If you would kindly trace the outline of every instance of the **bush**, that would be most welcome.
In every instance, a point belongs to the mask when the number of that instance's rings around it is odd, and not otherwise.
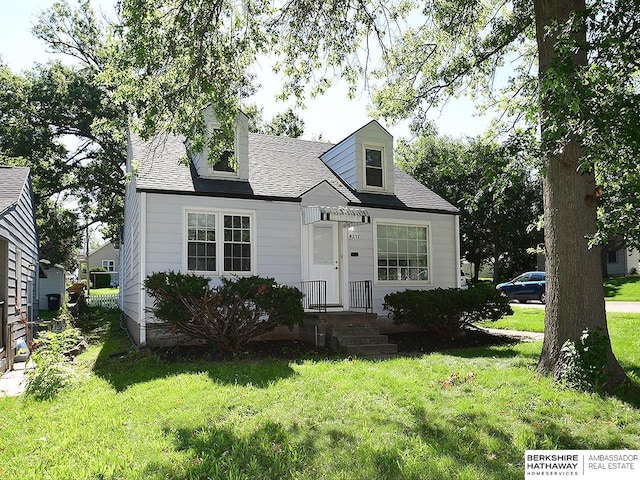
[[[106,273],[90,273],[90,277],[94,288],[98,289],[99,288],[109,288],[111,281],[111,275]],[[89,272],[108,272],[107,268],[101,267],[92,267]]]
[[[75,377],[71,366],[66,358],[62,354],[47,352],[39,352],[32,355],[37,367],[27,373],[25,394],[31,396],[37,400],[46,400],[55,397],[59,392],[74,383]]]
[[[190,317],[183,303],[183,299],[198,299],[204,296],[209,287],[209,279],[204,277],[192,274],[183,274],[170,271],[168,272],[158,272],[147,276],[144,284],[148,291],[154,298],[154,306],[152,311],[157,318],[171,323],[179,324],[184,323],[189,321]]]
[[[601,392],[605,388],[607,379],[607,340],[600,329],[591,332],[586,328],[577,343],[568,339],[563,345],[560,354],[560,381],[569,387],[588,392]]]
[[[46,400],[55,397],[61,390],[74,383],[75,375],[68,358],[73,352],[78,353],[77,347],[84,342],[79,329],[70,326],[59,333],[49,332],[40,333],[34,343],[34,351],[32,355],[36,368],[27,373],[25,393],[39,400]]]
[[[405,323],[418,325],[424,329],[447,338],[455,338],[465,326],[483,320],[496,320],[513,313],[507,298],[501,295],[499,291],[492,287],[476,287],[465,290],[456,289],[408,290],[385,295],[386,308],[391,311],[395,324],[401,324]]]
[[[203,340],[216,346],[223,351],[236,352],[253,339],[272,330],[279,325],[291,327],[303,320],[302,293],[296,288],[277,284],[274,279],[255,276],[232,279],[222,279],[222,284],[214,288],[208,287],[208,279],[194,275],[170,273],[155,273],[146,278],[145,285],[149,292],[155,298],[153,312],[161,322],[158,328],[180,334],[189,340]]]

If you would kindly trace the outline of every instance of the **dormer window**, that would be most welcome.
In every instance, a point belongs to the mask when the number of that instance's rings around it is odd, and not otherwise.
[[[365,182],[367,188],[384,189],[384,149],[379,147],[365,146]]]
[[[235,159],[234,151],[230,150],[225,150],[220,157],[216,163],[212,165],[212,169],[217,172],[221,172],[236,173],[236,169],[237,163]]]
[[[191,158],[198,174],[201,178],[248,181],[249,170],[248,159],[248,117],[240,111],[236,119],[232,138],[227,138],[216,152],[211,152],[207,145],[201,152],[191,152]],[[203,112],[207,131],[210,138],[220,131],[220,126],[211,107],[207,107]],[[189,150],[188,140],[186,145]]]

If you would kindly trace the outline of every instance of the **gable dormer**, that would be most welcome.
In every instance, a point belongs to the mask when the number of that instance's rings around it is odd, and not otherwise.
[[[233,150],[229,150],[223,153],[222,157],[213,163],[209,161],[209,150],[206,146],[202,152],[193,154],[192,159],[194,166],[200,177],[211,179],[248,180],[249,175],[248,154],[248,118],[243,112],[239,111],[236,117],[234,128]],[[206,130],[210,136],[215,130],[219,129],[221,125],[214,112],[212,107],[208,106],[203,112]]]
[[[321,155],[321,159],[347,184],[356,191],[369,193],[394,194],[393,136],[375,120],[361,128]]]

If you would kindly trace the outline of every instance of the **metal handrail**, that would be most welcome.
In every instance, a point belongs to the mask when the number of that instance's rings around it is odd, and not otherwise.
[[[362,281],[355,281],[349,282],[350,300],[350,309],[364,309],[367,314],[373,311],[372,304],[372,280],[364,280]]]
[[[326,281],[324,280],[301,281],[301,290],[304,295],[302,302],[304,310],[315,310],[319,312],[327,312],[326,293]]]

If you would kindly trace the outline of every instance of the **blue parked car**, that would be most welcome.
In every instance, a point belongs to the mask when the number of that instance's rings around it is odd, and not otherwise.
[[[540,272],[535,271],[531,272],[527,272],[508,282],[497,284],[496,289],[500,290],[511,299],[515,299],[524,304],[529,300],[538,300],[544,304],[546,300],[545,295],[546,283],[545,276],[545,272]]]

